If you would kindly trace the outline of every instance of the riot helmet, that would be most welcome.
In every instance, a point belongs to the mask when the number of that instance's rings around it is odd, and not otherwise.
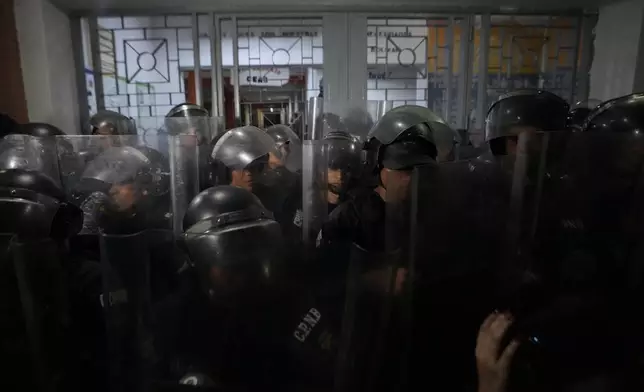
[[[58,159],[56,143],[52,138],[48,140],[43,138],[20,134],[12,134],[4,137],[0,142],[0,169],[18,169],[41,172],[58,184],[60,184],[60,175],[58,169]]]
[[[345,194],[351,184],[352,180],[358,179],[360,168],[360,142],[354,137],[346,132],[338,131],[327,133],[324,139],[327,146],[327,183],[328,191],[333,195],[328,195],[334,199]]]
[[[176,106],[169,111],[166,116],[165,123],[166,128],[169,134],[174,135],[188,134],[191,135],[201,135],[210,133],[208,129],[209,123],[209,113],[207,109],[198,105],[187,103],[183,103]]]
[[[144,146],[125,146],[110,148],[98,156],[88,164],[82,175],[82,181],[98,183],[109,186],[125,184],[136,182],[140,186],[140,190],[146,195],[159,196],[169,192],[170,182],[169,168],[166,161],[162,154],[151,148]]]
[[[35,171],[22,169],[0,169],[0,213],[3,218],[0,227],[0,234],[10,234],[28,238],[40,238],[44,237],[59,238],[67,238],[75,234],[80,230],[82,223],[82,213],[77,207],[67,203],[63,191],[55,181],[43,173]]]
[[[255,195],[247,190],[232,186],[216,186],[203,191],[192,200],[185,214],[183,224],[184,229],[183,242],[188,253],[191,265],[196,269],[203,287],[212,301],[229,306],[256,301],[265,295],[265,289],[276,279],[278,252],[281,246],[281,228]]]
[[[325,112],[316,117],[313,126],[312,134],[310,136],[310,140],[319,140],[321,139],[330,132],[340,131],[342,132],[349,133],[348,129],[341,117],[335,114]]]
[[[406,198],[411,178],[411,172],[414,167],[436,164],[437,151],[432,129],[432,117],[428,115],[421,115],[417,109],[412,107],[408,110],[404,107],[398,110],[386,113],[370,131],[364,147],[364,174],[367,185],[384,189],[386,193],[380,195],[388,202],[397,202]],[[431,113],[428,108],[427,112]]]
[[[575,108],[570,111],[568,115],[568,128],[575,131],[581,130],[587,118],[592,111],[592,109],[588,108],[578,107],[580,108]]]
[[[110,148],[99,155],[86,166],[76,190],[77,197],[86,197],[97,192],[103,195],[99,216],[95,217],[100,228],[107,232],[141,230],[147,222],[148,217],[142,212],[151,211],[150,207],[167,194],[170,188],[170,171],[167,161],[160,152],[145,146],[123,146]],[[156,217],[163,221],[165,217]]]
[[[245,126],[229,130],[219,139],[212,150],[211,157],[217,166],[216,170],[219,184],[226,184],[240,187],[251,190],[254,177],[260,174],[267,168],[270,153],[278,155],[273,139],[265,132],[255,126]],[[225,173],[218,169],[224,169]]]
[[[449,157],[452,153],[455,145],[461,143],[461,137],[459,133],[451,127],[439,116],[429,109],[425,107],[414,105],[405,105],[391,109],[390,112],[395,112],[402,111],[415,113],[422,117],[427,119],[431,129],[435,145],[437,149],[437,159],[440,161],[450,160]]]
[[[89,135],[96,135],[109,136],[118,135],[135,135],[137,134],[135,125],[132,119],[120,113],[109,110],[102,110],[91,117]]]
[[[272,169],[283,166],[293,172],[299,171],[301,168],[301,153],[302,147],[300,139],[291,128],[285,125],[280,124],[271,126],[266,129],[266,133],[274,140],[277,154],[269,153],[269,165]]]
[[[601,101],[594,99],[589,99],[589,100],[577,102],[570,111],[568,115],[568,129],[575,131],[579,131],[583,129],[583,126],[587,118],[592,111],[601,104]]]
[[[521,90],[502,95],[489,109],[486,117],[485,132],[485,140],[490,143],[490,147],[494,155],[504,155],[511,154],[519,134],[526,131],[532,132],[543,131],[561,131],[566,129],[569,110],[569,104],[560,97],[550,92],[539,90]]]
[[[19,126],[19,133],[29,135],[36,137],[44,137],[61,136],[66,134],[64,132],[55,126],[47,123],[29,123]]]
[[[635,93],[610,100],[603,103],[590,113],[584,126],[584,131],[590,132],[605,131],[613,133],[631,133],[635,136],[638,136],[644,132],[644,93]]]
[[[67,204],[64,193],[60,185],[55,144],[53,142],[48,144],[41,138],[24,135],[15,134],[7,136],[0,141],[0,213],[3,217],[0,229],[3,234],[13,234],[25,237],[44,237],[65,238],[78,232],[82,222],[82,215],[76,207]]]
[[[644,155],[644,116],[642,112],[644,108],[644,93],[635,93],[604,102],[589,115],[584,126],[584,132],[588,134],[589,145],[591,149],[590,153],[594,156],[601,156],[609,167],[619,166],[619,172],[625,179],[637,174],[641,169],[642,159]],[[617,181],[616,176],[612,176],[612,181]]]
[[[343,126],[345,127],[347,132],[354,138],[364,141],[374,124],[373,120],[370,114],[366,110],[355,108],[357,109],[351,109],[342,119]]]
[[[394,170],[406,170],[417,166],[435,162],[437,152],[431,125],[431,120],[424,116],[419,115],[418,111],[412,107],[407,111],[405,106],[395,111],[390,111],[381,118],[369,132],[365,148],[368,154],[367,163],[372,169],[383,167]]]

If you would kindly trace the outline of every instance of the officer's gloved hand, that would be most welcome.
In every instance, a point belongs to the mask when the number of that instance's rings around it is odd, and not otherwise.
[[[506,389],[510,366],[513,357],[519,345],[518,341],[514,340],[501,350],[504,339],[504,335],[513,322],[512,314],[506,313],[495,313],[489,315],[480,327],[475,351],[478,377],[478,392],[504,392]]]

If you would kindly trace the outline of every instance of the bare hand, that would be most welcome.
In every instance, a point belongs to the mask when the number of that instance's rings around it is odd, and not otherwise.
[[[504,392],[508,376],[509,368],[513,356],[519,344],[515,339],[500,353],[500,343],[507,330],[513,321],[512,316],[506,313],[492,313],[486,319],[481,326],[478,335],[476,349],[476,359],[479,382],[479,392]]]

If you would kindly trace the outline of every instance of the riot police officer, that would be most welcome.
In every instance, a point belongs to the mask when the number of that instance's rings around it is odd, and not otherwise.
[[[491,153],[496,156],[516,156],[518,137],[522,132],[555,131],[561,131],[566,129],[569,104],[559,96],[543,90],[519,90],[502,95],[490,108],[487,113],[485,127],[485,141],[489,143]]]
[[[186,278],[195,280],[157,308],[153,330],[154,335],[157,378],[175,384],[179,381],[183,384],[250,390],[257,388],[273,389],[314,384],[330,387],[337,336],[337,306],[341,301],[311,295],[311,290],[287,278],[290,273],[284,263],[281,228],[255,195],[242,187],[216,186],[200,193],[190,204],[184,218],[184,232],[182,239],[191,267],[186,273]]]
[[[369,133],[364,148],[366,157],[362,169],[364,188],[353,192],[350,198],[335,209],[322,227],[319,237],[322,268],[329,277],[343,282],[346,276],[347,294],[344,319],[342,358],[350,358],[338,367],[343,369],[342,389],[375,389],[375,381],[385,388],[398,374],[387,359],[400,356],[403,348],[391,334],[404,334],[401,318],[392,316],[401,308],[393,305],[404,291],[407,269],[405,263],[409,235],[408,194],[412,173],[415,167],[435,164],[437,151],[434,140],[430,111],[422,117],[414,107],[407,111],[403,109],[385,114]],[[363,332],[368,324],[373,325],[369,333]],[[354,331],[361,331],[359,338]]]
[[[359,141],[347,132],[340,131],[328,132],[324,138],[327,146],[327,163],[326,172],[327,194],[328,212],[329,214],[339,205],[346,200],[352,187],[356,186],[359,179],[361,166],[360,157],[361,150]]]
[[[274,213],[275,218],[282,226],[285,237],[295,245],[302,239],[302,223],[302,145],[300,139],[290,127],[281,124],[268,127],[265,132],[275,141],[275,150],[269,153],[268,165],[258,178],[257,182],[253,191],[267,208]]]
[[[632,347],[633,336],[629,326],[634,322],[629,309],[638,284],[629,285],[639,262],[631,263],[634,248],[627,238],[637,239],[639,230],[629,224],[640,220],[637,185],[642,163],[642,145],[638,137],[642,104],[640,95],[636,94],[607,102],[592,111],[586,120],[583,132],[541,132],[519,134],[518,140],[526,140],[523,154],[516,159],[517,164],[523,159],[527,160],[520,177],[515,164],[511,204],[520,208],[511,208],[507,235],[516,242],[515,253],[509,259],[517,268],[520,275],[506,276],[515,288],[499,298],[496,307],[511,309],[516,321],[507,340],[518,338],[523,340],[517,352],[514,374],[510,376],[510,383],[524,389],[520,381],[530,378],[539,382],[533,385],[539,389],[561,389],[596,376],[625,377],[624,369],[635,360],[639,347]],[[533,119],[540,126],[537,130],[556,131],[560,126],[542,124],[544,117]],[[520,235],[511,235],[518,230]]]
[[[278,154],[275,149],[273,139],[260,129],[252,126],[246,126],[229,130],[219,138],[212,151],[211,156],[216,166],[216,185],[230,185],[253,191],[255,182],[259,175],[268,167],[269,153]]]
[[[167,209],[170,178],[166,160],[158,151],[144,146],[123,146],[109,148],[89,163],[83,172],[76,190],[78,202],[84,214],[82,234],[95,234],[100,226],[109,230],[138,232],[144,227],[154,226],[160,228],[169,227],[169,217],[162,212]]]
[[[136,128],[132,119],[120,113],[109,110],[101,110],[91,117],[89,123],[89,135],[96,135],[109,136],[118,135],[136,135]]]
[[[411,111],[399,110],[383,117],[370,131],[365,147],[367,159],[362,170],[366,181],[371,186],[352,199],[337,207],[323,226],[320,236],[321,244],[329,244],[335,242],[352,241],[362,248],[382,251],[389,241],[385,241],[386,204],[397,205],[406,198],[412,168],[416,166],[435,163],[436,149],[429,120]]]

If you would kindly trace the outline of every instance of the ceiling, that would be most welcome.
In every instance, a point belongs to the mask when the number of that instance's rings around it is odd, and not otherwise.
[[[530,12],[544,12],[580,9],[593,10],[602,5],[618,2],[622,0],[541,0],[537,1],[531,0],[272,0],[268,2],[264,0],[137,0],[49,0],[66,12],[104,14],[129,13],[154,14],[174,12],[191,12],[200,11],[258,13],[308,12],[308,13],[332,11],[381,12],[389,11],[404,12],[462,12],[469,11]]]

